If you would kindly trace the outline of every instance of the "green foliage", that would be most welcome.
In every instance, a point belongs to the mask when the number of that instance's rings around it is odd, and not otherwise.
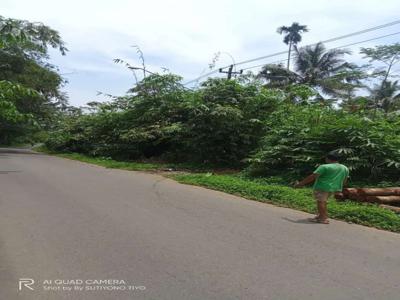
[[[60,130],[64,134],[61,139],[57,132],[51,135],[46,145],[51,149],[56,149],[68,151],[75,151],[92,155],[107,156],[120,159],[135,159],[143,157],[151,157],[163,155],[174,145],[177,152],[181,142],[180,135],[183,130],[182,123],[187,119],[188,109],[190,105],[190,94],[179,83],[180,77],[171,74],[159,75],[154,74],[143,79],[127,96],[115,98],[113,102],[98,105],[91,114],[77,114],[67,117]]]
[[[320,42],[313,46],[307,46],[303,48],[296,48],[295,67],[295,71],[286,69],[281,65],[265,65],[258,76],[266,80],[268,86],[285,88],[287,85],[295,83],[307,85],[316,89],[320,90],[323,94],[336,97],[345,97],[352,93],[355,89],[361,87],[360,80],[366,76],[361,68],[349,63],[344,60],[344,55],[351,53],[347,50],[343,49],[335,49],[327,50],[325,46]]]
[[[132,71],[143,70],[143,77],[124,97],[116,97],[107,103],[89,103],[89,110],[78,110],[64,114],[46,142],[47,147],[52,150],[74,152],[100,157],[109,157],[119,160],[130,160],[153,158],[169,162],[213,164],[218,166],[243,167],[249,162],[251,174],[278,174],[287,180],[310,173],[323,159],[327,152],[335,150],[344,155],[344,162],[352,170],[352,180],[373,182],[386,181],[397,182],[400,165],[399,116],[395,113],[398,106],[397,82],[381,85],[386,88],[384,114],[377,110],[371,115],[371,99],[367,97],[352,97],[354,91],[361,86],[361,81],[366,76],[362,69],[346,62],[343,57],[349,51],[337,49],[327,50],[322,43],[312,46],[296,49],[295,72],[280,66],[266,66],[258,76],[268,80],[268,84],[264,87],[258,78],[243,76],[237,80],[209,79],[199,87],[193,90],[184,87],[179,76],[166,73],[160,75],[147,71],[141,51],[142,67],[136,67],[118,59],[114,62],[125,64]],[[322,95],[330,95],[343,99],[335,103],[338,99],[323,99]],[[305,31],[306,27],[295,24],[297,29]],[[290,28],[282,28],[282,32],[290,34]],[[300,40],[293,39],[289,44]]]
[[[51,126],[60,111],[67,103],[65,95],[59,91],[64,82],[53,66],[47,63],[48,54],[47,50],[48,46],[59,49],[63,55],[67,49],[56,31],[40,23],[33,23],[21,20],[9,19],[0,16],[0,101],[0,143],[11,143],[15,141],[29,141],[33,138],[37,138],[36,132]]]
[[[356,115],[343,110],[321,106],[321,102],[314,102],[315,91],[304,85],[289,85],[284,90],[267,89],[254,82],[241,83],[235,80],[209,79],[197,90],[186,90],[180,83],[180,77],[170,74],[153,74],[145,78],[126,95],[104,104],[90,103],[91,113],[76,112],[64,117],[58,129],[49,136],[46,145],[50,150],[75,152],[121,160],[152,158],[177,162],[197,162],[222,166],[241,167],[249,161],[251,174],[277,175],[292,178],[305,175],[315,169],[329,151],[336,150],[343,155],[345,164],[351,169],[352,180],[376,182],[384,180],[397,182],[400,168],[400,120],[398,116],[387,116],[376,114],[371,118],[367,112],[359,111]]]
[[[381,117],[372,120],[366,116],[354,115],[328,108],[323,108],[311,105],[302,107],[296,106],[287,106],[272,114],[267,124],[269,132],[264,138],[261,147],[250,160],[252,164],[251,168],[255,173],[268,174],[287,172],[301,176],[313,171],[316,166],[321,163],[328,152],[335,150],[342,154],[344,163],[350,168],[353,180],[381,180],[385,179],[397,181],[400,168],[400,119],[396,117],[389,119]]]
[[[370,62],[379,61],[384,63],[388,65],[393,64],[400,60],[400,43],[394,43],[396,44],[388,45],[379,45],[372,48],[361,48],[361,49],[360,53],[365,55],[365,58],[369,58]]]
[[[296,209],[311,213],[315,213],[315,201],[312,197],[311,190],[307,189],[300,190],[275,184],[271,185],[229,175],[193,174],[183,174],[181,175],[174,175],[173,178],[180,182],[189,184],[198,185],[217,190],[241,196],[250,199]],[[400,216],[391,211],[380,208],[375,205],[355,203],[353,202],[342,202],[330,201],[328,205],[329,216],[332,218],[392,231],[396,232],[400,232]]]
[[[180,83],[181,78],[171,74],[154,74],[144,78],[124,97],[115,98],[112,102],[95,106],[90,114],[80,114],[66,117],[59,130],[52,134],[47,143],[48,148],[55,150],[72,151],[101,156],[105,155],[120,159],[133,159],[153,157],[161,157],[177,161],[209,162],[228,165],[236,165],[257,147],[259,140],[263,133],[263,121],[284,97],[283,92],[267,90],[252,83],[241,84],[235,81],[222,79],[209,80],[197,91],[185,89]]]
[[[58,48],[63,55],[67,50],[58,32],[41,23],[34,23],[24,20],[11,19],[0,16],[0,48],[5,48],[17,45],[18,47],[22,46],[23,51],[28,50],[38,52],[43,54],[47,54],[47,46],[49,45],[54,48]]]
[[[18,84],[6,81],[0,81],[0,144],[7,144],[12,141],[12,137],[16,136],[23,133],[29,132],[38,125],[37,124],[32,114],[23,110],[21,107],[21,99],[28,97],[35,99],[40,98],[36,91],[24,87]]]
[[[143,156],[148,157],[155,156],[159,156],[170,150],[174,146],[177,151],[180,146],[180,138],[184,130],[183,124],[187,119],[192,100],[192,96],[180,83],[181,77],[170,74],[159,75],[153,74],[146,77],[140,82],[129,92],[132,92],[119,103],[126,109],[120,117],[119,129],[120,127],[119,139],[121,143],[131,148],[133,157]]]
[[[371,89],[370,102],[375,109],[380,109],[386,113],[395,112],[400,110],[400,86],[397,80],[393,82],[387,80],[378,85],[375,85],[373,89]]]
[[[230,165],[238,164],[243,159],[258,145],[258,142],[263,133],[263,122],[270,112],[274,110],[283,97],[281,93],[273,91],[269,91],[252,84],[244,85],[232,80],[218,79],[210,79],[204,83],[197,94],[197,100],[191,112],[187,125],[188,133],[186,145],[192,157],[197,160]]]
[[[380,78],[381,80],[380,84],[375,84],[373,88],[367,88],[370,92],[370,106],[376,111],[379,109],[387,113],[400,110],[400,95],[398,92],[400,89],[396,81],[390,83],[389,78],[398,76],[392,75],[393,68],[400,60],[400,43],[396,43],[391,45],[381,45],[370,48],[361,48],[360,53],[371,62],[380,62],[382,66],[375,68],[373,77]]]
[[[41,152],[58,155],[57,156],[69,159],[97,165],[107,168],[114,169],[118,169],[136,171],[152,171],[159,170],[163,168],[167,167],[167,165],[144,162],[129,162],[117,161],[110,158],[104,157],[96,157],[86,156],[81,154],[75,153],[55,153],[43,147],[35,150]]]
[[[308,29],[306,25],[301,25],[297,22],[293,22],[291,26],[282,26],[277,29],[278,34],[285,34],[284,39],[284,43],[289,45],[290,44],[297,45],[295,44],[299,43],[302,39],[301,33],[306,32],[308,32]]]
[[[284,39],[285,40],[283,40],[285,44],[289,45],[288,57],[287,66],[287,70],[289,70],[291,56],[292,46],[296,46],[302,39],[301,33],[308,32],[308,29],[306,25],[300,25],[299,23],[295,22],[290,26],[282,26],[277,29],[278,34],[285,34]]]

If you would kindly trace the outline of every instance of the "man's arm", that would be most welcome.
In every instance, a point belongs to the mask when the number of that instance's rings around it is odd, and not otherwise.
[[[318,178],[319,174],[315,173],[314,173],[310,175],[305,178],[301,181],[295,184],[294,187],[296,188],[303,187],[305,185],[309,184],[313,182]]]

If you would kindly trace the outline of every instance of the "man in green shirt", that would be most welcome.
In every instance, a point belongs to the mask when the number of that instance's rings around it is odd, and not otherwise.
[[[318,214],[315,218],[309,219],[310,221],[329,225],[327,209],[327,200],[333,193],[341,191],[346,182],[349,175],[349,171],[347,167],[339,163],[339,156],[335,153],[332,152],[327,155],[325,164],[320,165],[313,173],[301,181],[295,184],[295,187],[298,188],[311,183],[314,182],[313,191],[314,189],[314,197],[317,203]]]

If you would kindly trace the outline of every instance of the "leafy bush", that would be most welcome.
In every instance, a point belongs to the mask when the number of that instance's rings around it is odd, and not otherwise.
[[[46,146],[53,150],[78,152],[98,156],[108,156],[118,159],[133,159],[155,157],[178,161],[210,162],[227,165],[236,165],[258,146],[258,142],[263,134],[263,122],[283,97],[283,93],[266,90],[254,84],[241,84],[233,80],[217,79],[207,81],[200,90],[194,91],[186,89],[179,83],[182,78],[171,74],[147,76],[125,96],[116,98],[109,103],[93,105],[91,113],[68,116],[61,122],[59,130],[50,135]]]
[[[378,180],[387,179],[395,181],[399,179],[400,161],[400,117],[395,117],[391,119],[380,117],[374,119],[361,115],[349,114],[342,111],[310,105],[306,106],[287,106],[274,113],[266,125],[269,129],[268,134],[264,137],[261,147],[251,159],[251,168],[254,173],[269,174],[287,172],[299,176],[312,172],[315,167],[322,162],[326,154],[330,151],[336,151],[343,156],[343,163],[347,165],[351,171],[352,178],[358,180]]]
[[[185,145],[192,159],[199,161],[204,161],[221,164],[236,165],[257,147],[260,137],[264,134],[263,127],[263,122],[274,109],[282,98],[281,93],[266,90],[254,84],[243,85],[233,80],[217,79],[209,79],[202,86],[197,94],[197,99],[191,111],[190,117],[187,123],[187,139]]]
[[[61,124],[61,133],[62,144],[58,132],[51,135],[46,145],[50,149],[77,152],[98,156],[108,156],[120,159],[134,159],[162,155],[174,141],[179,141],[178,132],[180,128],[181,120],[185,118],[186,92],[179,83],[180,77],[173,75],[153,75],[147,77],[134,88],[130,92],[127,96],[119,97],[108,103],[94,105],[91,112],[87,114],[79,113],[65,118]]]

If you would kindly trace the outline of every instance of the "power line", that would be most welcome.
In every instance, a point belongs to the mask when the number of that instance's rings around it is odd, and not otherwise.
[[[341,36],[334,38],[329,39],[325,41],[322,42],[324,43],[332,42],[334,41],[349,37],[356,35],[357,35],[380,29],[383,28],[395,25],[400,23],[400,20],[396,20],[398,21],[395,21],[381,25],[380,25],[370,28],[356,32]]]
[[[344,35],[326,40],[319,42],[307,45],[308,46],[314,46],[319,43],[328,43],[336,41],[342,39],[362,34],[380,29],[398,24],[400,24],[400,20],[396,21],[377,26],[359,31]],[[236,65],[246,64],[247,63],[259,60],[273,56],[284,54],[285,54],[289,51],[282,51],[284,52],[279,52],[271,55],[263,56],[257,58],[251,59],[237,63]]]
[[[267,64],[277,64],[281,62],[286,62],[287,60],[288,59],[285,59],[276,61],[273,62],[260,64],[255,66],[251,66],[246,68],[241,69],[244,70],[242,71],[255,68],[265,66]]]
[[[400,34],[400,32],[397,32],[389,34],[381,36],[380,36],[373,38],[357,42],[345,45],[339,47],[331,48],[333,49],[342,48],[351,46],[367,42],[375,40],[380,39],[387,37],[392,36],[399,34]]]
[[[400,30],[399,32],[397,32],[369,39],[353,43],[340,46],[329,49],[331,50],[348,47],[359,44],[375,40],[381,39],[387,37],[396,35],[400,34]],[[243,70],[246,70],[264,66],[267,63],[263,63],[265,64],[262,64],[245,68],[241,69]],[[275,61],[267,64],[276,64],[278,63],[287,61],[287,59],[282,59],[284,60]],[[293,57],[292,59],[294,59]]]
[[[322,43],[327,43],[336,41],[342,39],[358,35],[377,30],[398,24],[400,24],[400,20],[397,20],[392,22],[365,29],[363,30],[340,36],[336,37],[323,41],[320,42]],[[251,59],[236,63],[236,66],[256,61],[272,57],[281,55],[286,54],[289,52],[287,51],[280,51],[282,52],[278,52],[271,54]],[[185,85],[195,82],[203,78],[219,72],[219,69],[212,71],[198,77],[184,84]],[[313,43],[306,46],[313,46],[319,43]],[[230,67],[228,66],[230,65],[222,67],[222,69]]]

